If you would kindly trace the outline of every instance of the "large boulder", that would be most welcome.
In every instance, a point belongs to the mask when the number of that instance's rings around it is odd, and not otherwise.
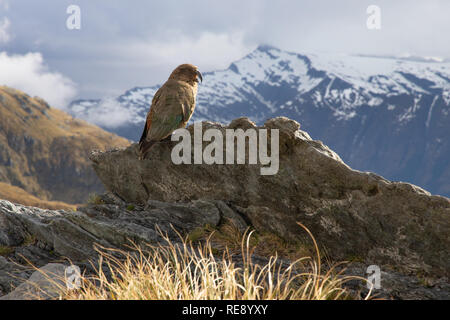
[[[303,229],[295,223],[300,222],[309,228],[326,254],[335,260],[357,260],[387,268],[392,268],[407,274],[424,274],[436,277],[450,276],[450,199],[439,196],[433,196],[419,187],[406,183],[389,181],[373,173],[353,170],[342,161],[339,156],[321,142],[313,140],[295,121],[282,117],[269,120],[260,128],[246,118],[235,119],[229,126],[203,121],[203,129],[214,128],[220,130],[225,138],[225,129],[279,129],[279,171],[274,175],[261,175],[261,165],[174,164],[171,157],[172,150],[178,142],[165,141],[153,146],[148,160],[139,160],[137,144],[124,149],[102,152],[93,152],[90,157],[97,174],[108,190],[128,203],[145,204],[154,201],[184,203],[197,200],[208,201],[223,201],[247,222],[259,231],[272,232],[292,243],[309,241]],[[194,135],[194,125],[187,128]],[[192,160],[195,148],[192,141]],[[203,142],[203,150],[210,142]]]
[[[77,211],[47,210],[15,204],[0,199],[0,295],[7,299],[23,299],[35,295],[35,284],[47,293],[44,298],[54,298],[55,288],[46,288],[46,276],[40,277],[30,265],[61,275],[66,266],[73,264],[88,272],[93,272],[91,261],[96,265],[96,246],[127,249],[131,243],[166,243],[160,232],[176,242],[180,235],[194,234],[205,226],[220,227],[224,221],[231,220],[242,232],[250,225],[265,234],[275,233],[297,248],[300,243],[305,248],[311,247],[311,241],[295,222],[300,221],[309,228],[322,248],[322,254],[336,261],[353,260],[346,274],[365,277],[367,266],[375,264],[381,267],[381,289],[375,292],[387,298],[408,299],[448,299],[450,295],[448,280],[449,264],[449,199],[435,196],[413,185],[388,181],[374,174],[355,171],[344,164],[337,154],[299,129],[299,124],[286,118],[277,118],[268,121],[263,129],[279,129],[280,162],[278,174],[261,176],[260,165],[174,165],[171,160],[172,142],[159,143],[152,149],[149,160],[138,160],[137,146],[109,152],[93,152],[91,157],[95,170],[110,192],[93,199],[90,204],[79,207]],[[213,123],[203,123],[204,128],[217,128],[222,132],[228,128],[258,128],[246,118],[234,120],[228,127]],[[350,289],[361,290],[361,284],[348,283]],[[256,257],[263,264],[269,257]]]

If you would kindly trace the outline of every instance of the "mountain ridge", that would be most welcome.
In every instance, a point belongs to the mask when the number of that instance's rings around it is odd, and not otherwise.
[[[87,156],[92,149],[104,149],[122,146],[126,146],[129,142],[125,139],[89,124],[82,120],[76,119],[60,110],[52,108],[42,99],[37,97],[33,98],[23,92],[4,86],[0,86],[0,181],[4,183],[1,194],[10,195],[10,199],[16,201],[17,197],[11,199],[11,192],[23,194],[34,205],[58,205],[47,201],[61,201],[73,204],[82,203],[86,201],[90,193],[102,192],[104,189],[91,167]],[[23,189],[22,191],[9,187],[8,184]],[[29,196],[33,196],[43,201],[39,202]]]
[[[204,81],[199,90],[196,109],[192,121],[210,120],[224,123],[241,116],[247,116],[259,124],[272,117],[284,116],[297,120],[316,139],[324,141],[340,154],[345,161],[358,170],[377,172],[392,180],[406,181],[419,185],[435,194],[450,196],[450,145],[447,137],[450,136],[450,62],[420,61],[409,58],[385,58],[338,54],[302,54],[284,51],[268,45],[262,45],[243,58],[230,64],[227,69],[204,73]],[[158,86],[132,88],[115,99],[80,101],[69,106],[69,112],[75,116],[96,122],[99,112],[119,110],[129,117],[121,124],[111,127],[100,124],[103,128],[136,141],[140,136],[147,111]]]

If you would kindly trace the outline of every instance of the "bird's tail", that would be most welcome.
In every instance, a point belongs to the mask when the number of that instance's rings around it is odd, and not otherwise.
[[[149,141],[143,140],[139,143],[140,155],[139,159],[142,160],[147,158],[148,153],[154,144],[158,142],[153,140]]]

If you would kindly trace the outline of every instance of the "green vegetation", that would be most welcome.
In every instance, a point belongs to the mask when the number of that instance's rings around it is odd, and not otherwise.
[[[91,193],[88,198],[87,202],[88,204],[92,204],[97,205],[104,204],[104,202],[99,195],[95,193]]]
[[[0,246],[0,256],[7,256],[13,252],[14,252],[14,248],[13,247],[5,246]]]

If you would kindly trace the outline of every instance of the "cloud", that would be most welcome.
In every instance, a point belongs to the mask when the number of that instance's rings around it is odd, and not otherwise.
[[[141,67],[156,68],[162,65],[167,69],[164,73],[171,72],[173,68],[182,63],[191,63],[197,65],[203,72],[218,69],[227,68],[232,61],[241,58],[249,52],[252,48],[244,44],[243,39],[243,34],[239,32],[229,34],[225,33],[218,33],[205,32],[195,37],[179,33],[173,35],[164,41],[159,40],[153,41],[137,41],[121,47],[116,47],[115,52],[120,56],[127,56],[130,62],[135,61],[139,61]],[[165,80],[164,76],[160,81]]]
[[[232,62],[243,57],[257,46],[245,45],[242,32],[224,33],[204,32],[198,35],[189,35],[179,32],[174,32],[165,39],[153,38],[149,37],[124,39],[111,43],[99,42],[91,45],[83,51],[77,51],[76,45],[67,47],[74,48],[74,52],[70,52],[58,59],[57,70],[68,70],[73,78],[78,79],[79,89],[82,95],[77,98],[99,98],[111,95],[116,96],[133,87],[161,84],[166,81],[171,71],[180,64],[188,62],[196,65],[204,72],[227,68]]]
[[[9,31],[10,24],[11,24],[9,19],[5,17],[6,18],[0,19],[0,44],[9,42],[11,38]]]
[[[46,100],[51,106],[62,109],[73,99],[76,94],[76,88],[74,82],[68,78],[57,72],[51,72],[46,65],[42,56],[40,53],[29,53],[22,55],[9,55],[5,52],[0,52],[0,85],[6,85],[23,91],[32,96],[38,96]]]
[[[8,11],[9,9],[9,4],[7,0],[0,0],[0,9],[4,8],[3,9],[4,11]]]
[[[78,105],[73,108],[71,113],[75,113],[77,117],[94,124],[103,127],[110,128],[110,129],[119,127],[125,124],[131,123],[135,119],[137,115],[124,106],[119,103],[118,101],[111,97],[103,99],[98,105],[89,105],[89,103],[82,105]]]
[[[135,0],[130,2],[118,0],[77,1],[81,7],[82,30],[69,30],[65,27],[67,6],[75,2],[70,0],[42,0],[38,1],[15,0],[9,2],[8,17],[13,27],[14,37],[8,44],[8,52],[21,53],[33,51],[43,52],[48,64],[79,83],[77,98],[98,98],[108,95],[118,95],[131,87],[151,85],[163,82],[173,67],[181,61],[191,61],[205,71],[223,68],[246,54],[259,44],[265,43],[290,51],[302,53],[315,52],[396,55],[408,52],[417,56],[441,56],[449,58],[450,42],[442,40],[442,35],[450,33],[449,18],[450,0],[411,1],[407,0],[348,0],[344,1],[322,0],[318,1],[298,0],[245,0],[214,1],[206,0],[178,1],[174,0],[160,1]],[[367,29],[367,7],[375,2],[381,9],[382,29],[376,31]]]
[[[121,56],[126,56],[130,64],[128,68],[133,68],[133,72],[121,73],[120,77],[127,89],[134,85],[137,78],[147,79],[151,76],[147,70],[152,70],[156,76],[152,79],[154,83],[163,84],[174,68],[183,63],[192,63],[198,65],[201,71],[205,72],[219,68],[227,68],[230,63],[229,59],[236,60],[248,53],[250,49],[243,44],[243,37],[242,33],[225,34],[221,33],[204,32],[196,37],[187,36],[180,33],[173,34],[169,41],[162,41],[158,39],[145,41],[138,41],[134,40],[109,47],[112,57],[107,57],[109,61],[104,57],[103,61],[107,67],[114,66],[114,55]],[[126,107],[113,98],[114,94],[104,97],[99,104],[86,102],[71,107],[70,113],[89,122],[105,128],[112,129],[136,122],[137,119],[144,121],[138,110]],[[108,79],[104,79],[103,84],[108,83]],[[131,62],[138,62],[134,66]],[[114,76],[112,80],[117,81]]]

